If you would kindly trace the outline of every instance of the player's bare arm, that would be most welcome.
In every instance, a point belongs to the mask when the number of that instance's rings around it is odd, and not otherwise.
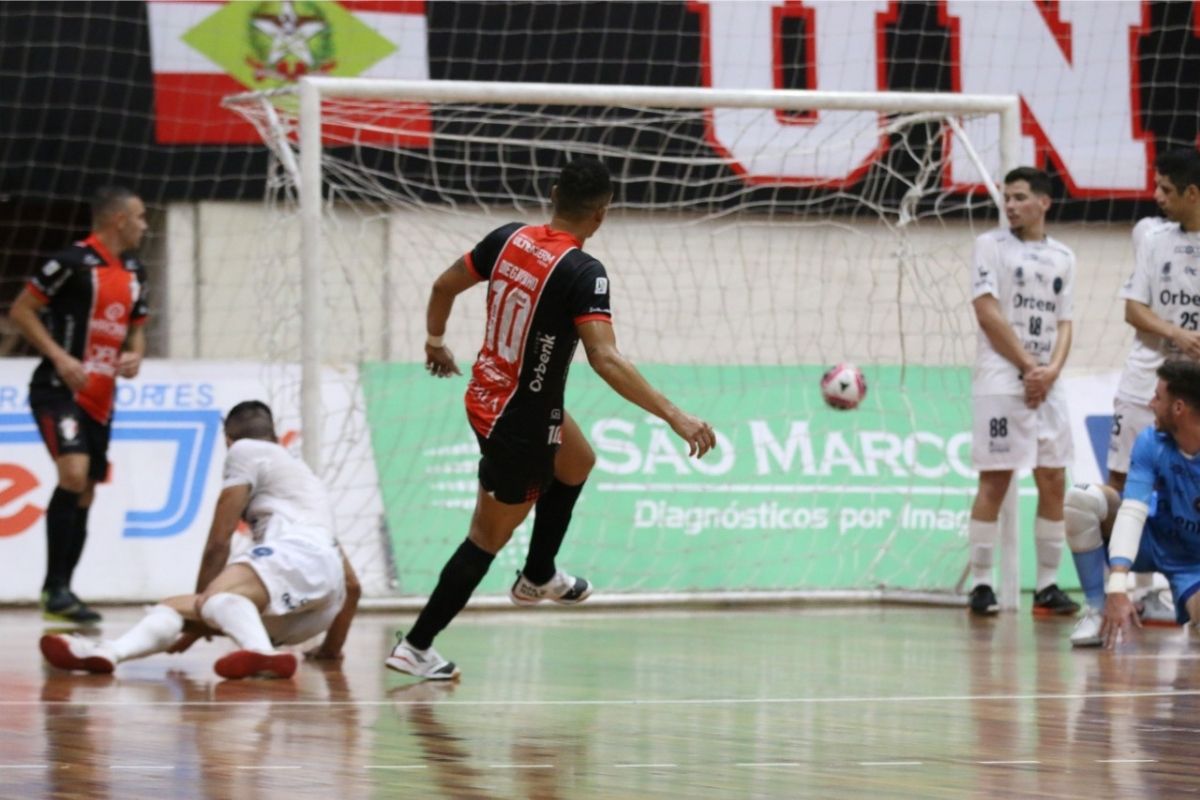
[[[1138,331],[1156,336],[1171,342],[1177,347],[1180,353],[1194,360],[1200,360],[1200,331],[1189,331],[1161,318],[1148,306],[1135,300],[1126,299],[1125,304],[1125,321]]]
[[[1060,375],[1070,351],[1073,327],[1070,321],[1060,321],[1058,325],[1056,341],[1048,364],[1035,367],[1024,374],[1024,382],[1027,402],[1039,403],[1044,400]]]
[[[1106,595],[1100,634],[1106,649],[1113,649],[1121,642],[1130,628],[1142,626],[1141,620],[1134,605],[1125,591],[1110,591]],[[1113,566],[1109,578],[1110,584],[1122,584],[1128,579],[1129,567]]]
[[[632,363],[619,352],[612,325],[606,322],[590,321],[577,326],[577,330],[584,345],[589,363],[596,372],[622,397],[668,423],[674,432],[689,444],[689,454],[700,458],[716,445],[715,434],[709,423],[682,411],[649,384]]]
[[[27,341],[52,363],[60,377],[71,390],[77,391],[87,383],[87,374],[81,362],[72,356],[56,342],[39,317],[46,304],[26,287],[17,297],[10,310],[10,319]]]
[[[461,257],[436,279],[432,287],[427,308],[427,339],[425,347],[427,370],[436,377],[447,377],[460,374],[452,353],[442,340],[451,311],[456,297],[480,282],[479,278],[467,268],[465,260]]]
[[[117,372],[120,377],[127,378],[133,378],[137,376],[146,350],[146,339],[143,325],[134,325],[131,330],[126,340],[123,351],[119,356]]]
[[[211,582],[220,574],[228,562],[231,542],[239,521],[250,499],[251,488],[249,484],[224,488],[219,496],[205,547],[197,580],[196,591],[198,595],[203,593]]]
[[[317,660],[340,660],[344,644],[349,632],[362,592],[361,585],[353,568],[343,551],[341,555],[345,579],[346,597],[341,609],[331,624],[321,644],[316,648],[307,652],[306,657]]]
[[[974,299],[973,306],[977,321],[994,350],[1004,358],[1017,367],[1023,377],[1038,366],[1033,356],[1026,351],[1002,312],[996,296],[988,294]]]

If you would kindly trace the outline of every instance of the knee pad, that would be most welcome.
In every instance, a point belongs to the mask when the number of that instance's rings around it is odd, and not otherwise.
[[[1094,484],[1084,484],[1071,487],[1066,494],[1064,502],[1064,516],[1067,542],[1072,552],[1087,552],[1103,546],[1101,525],[1108,515],[1108,500],[1102,488]]]

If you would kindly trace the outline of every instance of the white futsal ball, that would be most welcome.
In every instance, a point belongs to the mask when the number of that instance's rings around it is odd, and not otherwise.
[[[830,368],[821,378],[820,387],[823,398],[828,405],[838,410],[848,410],[856,408],[861,402],[867,391],[866,381],[862,373],[855,365],[848,363],[840,363]]]

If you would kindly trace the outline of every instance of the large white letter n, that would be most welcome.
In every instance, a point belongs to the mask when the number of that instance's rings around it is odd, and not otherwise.
[[[802,14],[808,18],[809,85],[823,91],[880,91],[879,15],[889,7],[884,0],[845,2],[841,0],[806,0],[802,3],[739,2],[728,0],[696,0],[691,6],[701,14],[707,62],[704,66],[709,86],[722,89],[775,89],[776,62],[782,49],[777,44],[779,18],[785,14]],[[788,120],[770,110],[721,108],[711,111],[709,136],[714,147],[732,160],[734,169],[753,180],[768,182],[780,181],[840,185],[853,182],[874,159],[883,143],[876,112],[821,111],[813,118]]]

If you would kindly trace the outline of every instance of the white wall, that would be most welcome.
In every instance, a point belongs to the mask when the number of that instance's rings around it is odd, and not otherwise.
[[[586,247],[609,268],[618,336],[623,350],[637,361],[687,363],[826,363],[844,359],[868,363],[969,364],[974,349],[974,326],[967,295],[967,262],[973,233],[964,222],[926,223],[908,232],[911,256],[900,261],[901,239],[883,225],[801,218],[771,221],[758,216],[698,217],[615,213]],[[173,357],[295,359],[299,342],[299,228],[295,217],[272,217],[259,203],[206,203],[172,205],[167,218],[169,353]],[[376,210],[340,207],[330,220],[324,252],[325,315],[322,340],[327,362],[342,362],[381,357],[410,361],[422,359],[425,304],[432,279],[492,227],[518,218],[539,222],[545,215],[400,210],[384,216]],[[1078,373],[1119,367],[1130,338],[1115,294],[1130,265],[1129,225],[1070,224],[1054,227],[1052,234],[1076,250],[1079,264],[1075,347],[1068,367]],[[461,360],[469,360],[477,347],[483,319],[481,292],[464,296],[456,309],[447,339]]]

